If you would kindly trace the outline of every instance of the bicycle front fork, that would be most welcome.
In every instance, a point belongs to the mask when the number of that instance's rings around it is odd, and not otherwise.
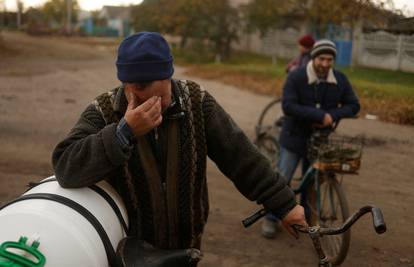
[[[320,232],[319,233],[320,227],[318,226],[314,226],[309,228],[309,235],[313,243],[314,247],[317,252],[319,259],[319,267],[331,267],[332,265],[329,261],[323,250],[321,246],[320,237],[321,237]]]

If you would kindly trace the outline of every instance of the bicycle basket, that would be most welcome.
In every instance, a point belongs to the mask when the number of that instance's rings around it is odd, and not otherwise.
[[[311,141],[309,145],[308,158],[312,161],[315,168],[325,171],[331,171],[339,173],[356,173],[359,169],[361,165],[361,160],[363,145],[363,139],[360,137],[356,137],[352,138],[343,136],[328,136],[330,137],[319,138],[321,137],[311,138]]]

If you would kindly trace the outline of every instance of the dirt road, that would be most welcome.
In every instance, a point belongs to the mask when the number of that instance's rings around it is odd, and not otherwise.
[[[10,49],[0,53],[0,204],[22,193],[28,181],[37,180],[51,175],[50,155],[56,143],[65,136],[84,108],[96,95],[110,89],[118,84],[114,65],[115,49],[108,45],[91,41],[81,43],[78,39],[36,38],[18,34],[4,33],[4,37]],[[342,122],[339,131],[348,135],[365,134],[370,140],[364,151],[362,168],[359,176],[345,176],[343,182],[351,209],[354,210],[364,204],[374,203],[383,209],[389,232],[381,236],[375,235],[368,217],[352,229],[351,247],[344,266],[414,266],[414,230],[412,226],[414,221],[414,163],[414,128],[361,119]],[[208,178],[211,207],[209,221],[203,241],[204,258],[201,267],[263,266],[316,266],[317,262],[309,240],[303,236],[298,242],[282,231],[275,240],[265,240],[260,235],[259,223],[247,231],[241,227],[240,221],[258,207],[239,194],[229,181],[217,169],[214,164],[209,162]],[[249,136],[253,138],[253,129],[260,111],[272,99],[216,82],[185,76],[185,69],[177,67],[175,77],[192,79],[199,82],[212,93]]]

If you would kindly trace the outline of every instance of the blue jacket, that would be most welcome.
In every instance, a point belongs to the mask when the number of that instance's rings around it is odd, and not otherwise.
[[[307,142],[312,132],[312,124],[317,123],[322,123],[326,112],[329,113],[335,122],[343,118],[356,116],[360,108],[359,102],[346,76],[342,73],[336,70],[331,70],[326,82],[318,82],[311,66],[312,62],[306,66],[302,67],[290,73],[286,81],[283,89],[282,106],[283,111],[286,117],[284,121],[280,137],[280,145],[294,153],[306,156]]]

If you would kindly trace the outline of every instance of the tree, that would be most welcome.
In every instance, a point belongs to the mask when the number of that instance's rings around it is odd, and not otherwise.
[[[45,17],[43,13],[39,8],[31,7],[25,12],[25,14],[27,18],[27,23],[29,27],[33,26],[37,26],[44,25],[46,21]]]
[[[229,58],[231,53],[231,45],[233,41],[237,41],[239,32],[240,21],[239,12],[234,8],[230,5],[229,1],[215,0],[208,1],[207,12],[205,18],[207,22],[207,38],[214,43],[215,51],[217,55],[221,58],[225,60]]]
[[[258,30],[262,37],[269,31],[277,27],[282,18],[299,10],[304,8],[304,1],[296,0],[287,0],[283,1],[275,0],[253,0],[247,4],[242,7],[243,11],[243,15],[246,22],[246,28],[247,32],[253,32]]]
[[[363,20],[363,21],[371,23],[380,23],[384,21],[384,16],[382,15],[391,12],[385,9],[386,5],[393,1],[389,0],[380,0],[376,1],[372,0],[350,0],[346,1],[338,0],[313,0],[308,12],[310,19],[320,32],[321,34],[326,30],[326,26],[330,23],[338,25],[347,24],[352,28],[359,22]]]
[[[66,0],[50,0],[44,4],[42,8],[42,11],[46,20],[52,23],[54,23],[60,26],[61,27],[65,25],[68,14],[67,4]],[[78,6],[77,0],[72,0],[71,17],[71,22],[73,23],[77,21],[77,17],[79,9],[79,4]]]
[[[243,12],[246,23],[246,28],[248,32],[258,30],[263,37],[271,29],[277,28],[282,21],[297,19],[303,20],[314,25],[319,35],[323,36],[329,24],[340,25],[346,24],[352,28],[361,20],[372,23],[383,23],[385,19],[383,15],[390,12],[384,8],[392,6],[392,0],[287,0],[283,1],[275,0],[254,0],[243,7]]]
[[[173,34],[177,35],[181,37],[181,47],[185,47],[190,39],[199,44],[210,46],[221,58],[225,59],[230,56],[231,48],[231,43],[238,39],[238,31],[239,21],[238,11],[231,6],[228,0],[178,0],[174,1],[164,0],[144,0],[142,4],[135,7],[133,11],[133,25],[137,31],[147,30],[148,31],[156,31]]]
[[[132,19],[132,23],[136,31],[149,31],[166,32],[162,25],[165,24],[166,16],[164,13],[165,6],[173,7],[172,1],[162,0],[145,0],[139,5],[137,5],[132,8],[131,15]]]

